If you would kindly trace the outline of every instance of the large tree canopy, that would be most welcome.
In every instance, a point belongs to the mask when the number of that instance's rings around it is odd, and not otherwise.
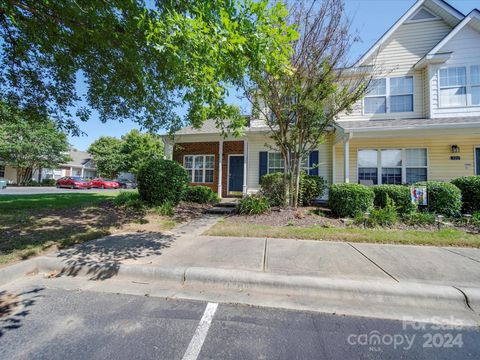
[[[135,129],[122,136],[122,144],[120,149],[123,159],[124,166],[123,171],[129,172],[137,176],[138,171],[143,163],[151,158],[156,157],[162,158],[163,154],[163,143],[159,136],[146,133],[142,133]]]
[[[87,150],[91,154],[96,165],[98,176],[107,177],[111,179],[115,178],[124,168],[124,158],[121,153],[122,144],[122,140],[114,137],[103,136],[93,142]]]
[[[131,119],[151,130],[180,126],[181,120],[174,110],[180,106],[187,106],[188,120],[198,126],[205,118],[232,119],[231,128],[235,129],[243,124],[238,109],[224,103],[228,88],[239,84],[245,75],[247,67],[261,64],[278,66],[286,61],[290,39],[294,33],[285,23],[286,10],[281,3],[267,7],[267,0],[225,0],[211,1],[159,0],[147,6],[144,0],[93,0],[86,2],[71,0],[5,0],[0,3],[0,33],[2,38],[0,57],[0,99],[24,110],[28,116],[38,121],[48,116],[73,133],[78,133],[78,120],[88,120],[92,110],[98,111],[101,121]],[[76,86],[79,80],[86,82],[86,94],[79,94]]]
[[[23,112],[14,109],[2,107],[2,115],[8,115],[9,122],[0,121],[0,157],[6,164],[16,168],[17,172],[17,184],[21,185],[26,183],[32,179],[33,171],[40,168],[52,169],[69,160],[68,152],[69,146],[66,134],[58,130],[55,123],[51,121],[45,120],[42,126],[27,120],[25,120]]]

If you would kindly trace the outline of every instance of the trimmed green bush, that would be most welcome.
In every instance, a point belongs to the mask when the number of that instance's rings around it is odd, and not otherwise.
[[[41,184],[41,186],[55,186],[56,184],[56,180],[54,179],[42,179]]]
[[[176,206],[181,200],[189,181],[187,173],[183,167],[178,162],[170,160],[166,160],[158,158],[152,158],[145,161],[140,168],[137,175],[138,190],[142,200],[149,204],[158,205],[162,204],[166,202],[170,202],[172,206]]]
[[[369,210],[373,207],[373,203],[375,195],[371,187],[368,187],[360,184],[344,183],[339,184],[334,184],[329,187],[329,205],[332,211],[337,215],[341,217],[354,217],[358,214],[361,214]]]
[[[460,189],[462,196],[463,207],[463,211],[471,214],[475,212],[480,210],[480,176],[468,176],[457,178],[451,182]]]
[[[260,181],[261,189],[261,193],[266,197],[267,197],[271,206],[284,206],[285,202],[285,189],[284,178],[282,173],[273,173],[262,176]]]
[[[219,202],[219,199],[215,192],[208,186],[190,186],[186,188],[184,193],[183,200],[189,202],[204,204],[209,203],[214,203]]]
[[[427,196],[428,210],[434,213],[444,215],[450,217],[459,216],[462,206],[461,193],[460,189],[451,183],[447,182],[432,181],[428,181],[415,184],[421,186],[426,186],[427,190]]]
[[[302,172],[300,179],[299,200],[299,204],[303,204],[304,206],[311,205],[314,200],[323,195],[325,188],[325,182],[323,178],[318,176],[313,175],[309,175]]]
[[[265,213],[270,211],[270,204],[268,198],[261,194],[254,194],[243,197],[239,202],[238,207],[238,212],[241,214],[252,215],[256,215]]]
[[[380,208],[384,208],[386,206],[386,202],[387,198],[392,199],[397,207],[398,214],[406,214],[416,210],[416,205],[411,202],[410,188],[406,186],[402,185],[378,185],[372,187],[375,194],[374,205]]]

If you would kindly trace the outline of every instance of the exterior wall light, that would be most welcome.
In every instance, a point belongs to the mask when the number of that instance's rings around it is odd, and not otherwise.
[[[460,149],[458,145],[454,144],[455,145],[451,145],[451,152],[454,153],[459,153],[460,151]]]

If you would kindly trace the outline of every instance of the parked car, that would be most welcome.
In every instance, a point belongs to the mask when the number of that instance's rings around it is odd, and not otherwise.
[[[92,187],[91,182],[80,177],[78,177],[67,176],[61,178],[56,181],[56,187],[59,188],[66,187],[64,188],[89,189]]]
[[[109,180],[111,179],[96,178],[92,180],[91,181],[91,185],[93,188],[110,189],[115,189],[119,188],[119,183],[115,181]]]
[[[127,179],[115,179],[114,181],[118,183],[120,188],[125,189],[136,189],[137,187],[137,183],[131,180]]]

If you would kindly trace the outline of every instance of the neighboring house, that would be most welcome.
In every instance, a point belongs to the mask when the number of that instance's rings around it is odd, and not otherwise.
[[[64,176],[78,176],[88,178],[92,178],[96,177],[96,167],[90,154],[86,152],[74,149],[69,151],[69,155],[72,160],[66,163],[61,165],[56,169],[36,169],[33,174],[32,180],[41,181],[44,179],[54,179],[56,180]],[[16,169],[12,167],[4,165],[0,159],[0,178],[6,179],[11,183],[16,183],[17,177]]]
[[[69,151],[70,161],[66,163],[61,165],[56,169],[42,169],[39,178],[37,172],[37,178],[41,180],[44,179],[50,179],[52,178],[56,180],[62,177],[67,176],[77,176],[87,178],[96,178],[96,167],[91,155],[87,152],[74,149]]]
[[[460,176],[480,174],[480,10],[474,10],[466,16],[442,0],[419,0],[373,45],[353,68],[375,66],[384,70],[386,76],[374,80],[369,94],[355,106],[353,112],[339,117],[335,129],[309,158],[305,165],[310,173],[324,177],[328,183],[350,182],[367,184],[408,184],[424,180],[447,181]],[[179,161],[188,171],[192,184],[207,185],[223,197],[256,192],[260,187],[259,182],[261,175],[282,170],[283,162],[279,153],[269,149],[265,144],[272,143],[268,135],[268,129],[261,119],[252,119],[242,138],[223,138],[213,121],[207,121],[201,129],[184,128],[176,133],[173,141],[165,136],[166,156],[169,156],[169,146],[173,146],[173,159]]]

